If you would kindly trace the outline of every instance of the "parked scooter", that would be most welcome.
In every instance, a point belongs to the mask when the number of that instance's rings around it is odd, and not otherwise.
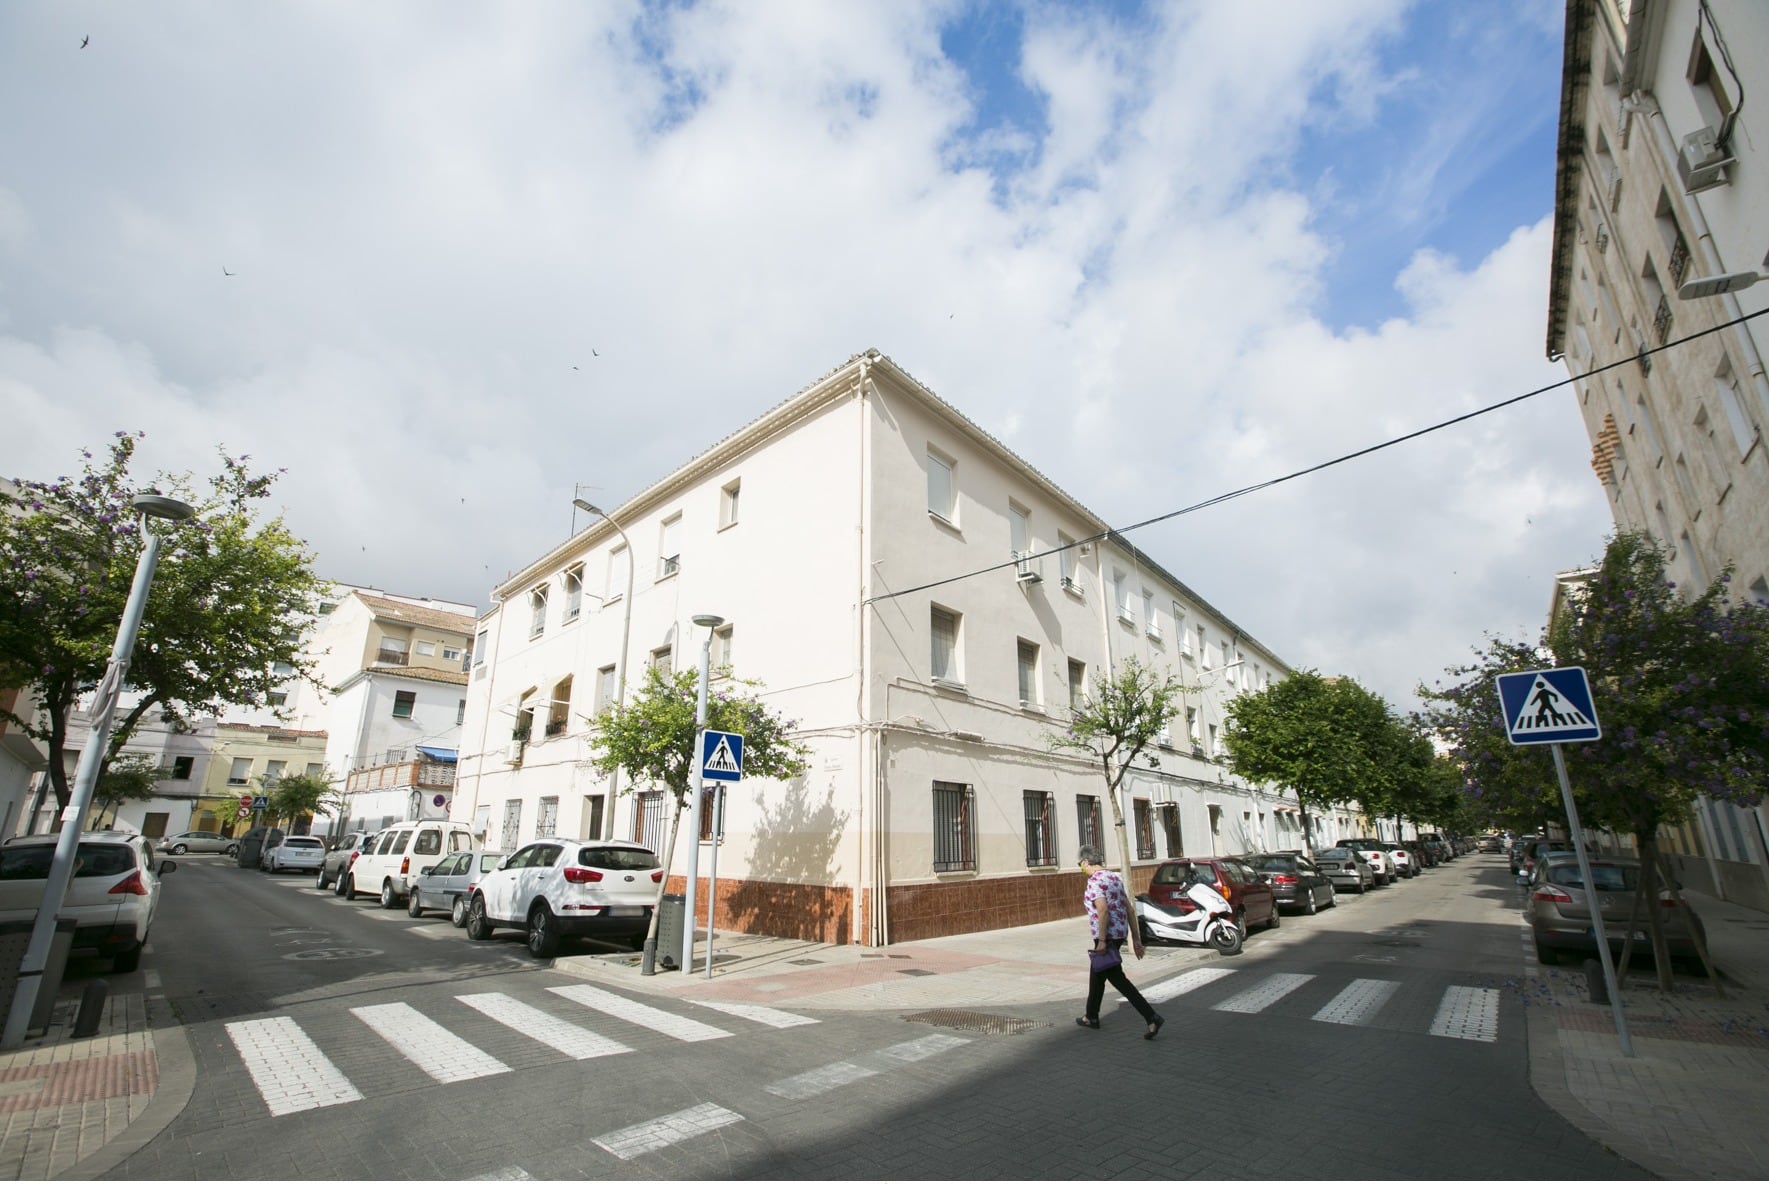
[[[1145,895],[1137,896],[1137,911],[1144,940],[1168,940],[1186,944],[1210,946],[1223,954],[1235,954],[1241,949],[1244,935],[1228,902],[1209,885],[1198,883],[1186,888],[1187,903],[1174,908],[1154,903]]]

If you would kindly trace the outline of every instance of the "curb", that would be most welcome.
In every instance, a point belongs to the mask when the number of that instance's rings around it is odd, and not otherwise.
[[[158,1085],[145,1109],[124,1131],[59,1175],[59,1179],[96,1180],[153,1140],[176,1119],[190,1101],[196,1078],[195,1061],[183,1029],[171,1012],[163,996],[149,996],[146,1001],[150,1019],[149,1035],[159,1072]]]

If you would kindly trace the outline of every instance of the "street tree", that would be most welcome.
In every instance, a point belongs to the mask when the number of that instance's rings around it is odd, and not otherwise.
[[[220,470],[198,491],[188,475],[162,475],[139,483],[129,471],[140,433],[119,432],[102,461],[85,451],[81,474],[52,481],[19,480],[17,495],[0,494],[0,684],[34,687],[42,714],[26,720],[8,712],[3,717],[47,747],[49,777],[59,806],[66,807],[71,789],[64,754],[76,705],[97,687],[105,672],[143,541],[131,502],[140,493],[161,493],[193,504],[198,516],[186,523],[155,522],[165,542],[125,682],[132,693],[115,721],[106,760],[114,758],[142,720],[155,714],[174,724],[235,706],[259,706],[285,677],[272,673],[278,661],[310,675],[312,665],[299,654],[303,632],[317,605],[321,583],[311,570],[312,556],[279,518],[260,515],[277,475],[253,475],[247,457],[220,456]]]
[[[604,776],[620,769],[627,778],[621,793],[642,792],[647,785],[669,792],[675,804],[662,861],[665,870],[671,867],[682,816],[689,803],[697,729],[698,668],[669,672],[655,666],[647,669],[644,684],[627,703],[610,703],[590,721],[594,767]],[[788,779],[803,774],[809,749],[792,737],[797,721],[785,720],[760,701],[761,682],[734,678],[726,671],[709,687],[706,726],[709,730],[737,733],[744,737],[743,776]],[[660,880],[647,941],[654,943],[667,880]]]
[[[1051,749],[1082,752],[1098,763],[1106,786],[1121,863],[1127,879],[1132,866],[1131,849],[1120,800],[1120,785],[1139,756],[1152,768],[1158,768],[1158,758],[1145,752],[1150,744],[1165,731],[1169,721],[1182,710],[1187,689],[1178,676],[1156,670],[1132,657],[1122,662],[1114,673],[1098,673],[1080,706],[1074,709],[1066,730],[1046,735]]]
[[[114,758],[100,775],[93,789],[94,823],[101,823],[108,809],[111,813],[111,825],[115,825],[117,812],[122,804],[134,801],[148,801],[156,796],[158,782],[170,774],[155,758],[138,753],[128,753]]]
[[[1314,670],[1302,670],[1257,692],[1246,692],[1236,697],[1229,706],[1223,742],[1231,771],[1250,780],[1292,787],[1301,803],[1306,845],[1315,850],[1313,814],[1356,801],[1371,811],[1388,812],[1400,786],[1393,757],[1405,748],[1405,738],[1386,700],[1347,677],[1326,677]]]
[[[343,797],[333,785],[329,775],[323,768],[316,773],[285,774],[275,780],[261,774],[260,781],[269,799],[268,817],[293,825],[304,817],[335,816],[343,805]]]
[[[1769,605],[1730,600],[1730,572],[1684,597],[1666,577],[1664,551],[1650,536],[1622,531],[1608,543],[1602,561],[1567,597],[1543,640],[1553,665],[1585,667],[1604,734],[1596,741],[1565,745],[1562,751],[1583,824],[1632,832],[1645,869],[1641,887],[1661,988],[1671,990],[1670,963],[1658,908],[1659,829],[1688,821],[1694,803],[1704,796],[1748,807],[1760,801],[1769,763]],[[1464,751],[1476,758],[1504,743],[1504,720],[1495,707],[1482,728],[1465,701],[1484,698],[1463,681],[1451,695],[1442,721],[1459,757]],[[1514,759],[1535,764],[1539,797],[1551,799],[1558,789],[1549,753],[1530,748]],[[1486,685],[1501,671],[1488,666],[1469,672]],[[1464,759],[1477,785],[1483,765]],[[1541,657],[1521,669],[1542,667]]]

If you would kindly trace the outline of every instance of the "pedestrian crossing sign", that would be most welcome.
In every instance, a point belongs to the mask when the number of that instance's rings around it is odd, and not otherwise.
[[[743,743],[743,734],[709,731],[703,733],[701,770],[703,778],[710,780],[736,782],[742,779]]]
[[[1499,675],[1497,681],[1507,733],[1512,745],[1522,745],[1589,741],[1599,739],[1601,734],[1585,670],[1581,667],[1560,668]]]

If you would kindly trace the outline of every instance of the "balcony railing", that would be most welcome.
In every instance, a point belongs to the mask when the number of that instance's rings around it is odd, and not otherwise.
[[[414,760],[356,770],[348,775],[345,791],[351,793],[371,790],[418,787],[447,789],[455,785],[456,767],[453,763],[422,760]]]
[[[377,652],[376,660],[377,664],[403,666],[408,665],[409,659],[407,651],[386,648],[382,648]]]
[[[1662,294],[1656,310],[1653,324],[1656,337],[1659,344],[1665,344],[1669,337],[1673,320],[1673,311],[1666,294]]]
[[[1690,252],[1680,233],[1673,244],[1669,260],[1668,271],[1673,287],[1680,287],[1688,270],[1690,259]]]

